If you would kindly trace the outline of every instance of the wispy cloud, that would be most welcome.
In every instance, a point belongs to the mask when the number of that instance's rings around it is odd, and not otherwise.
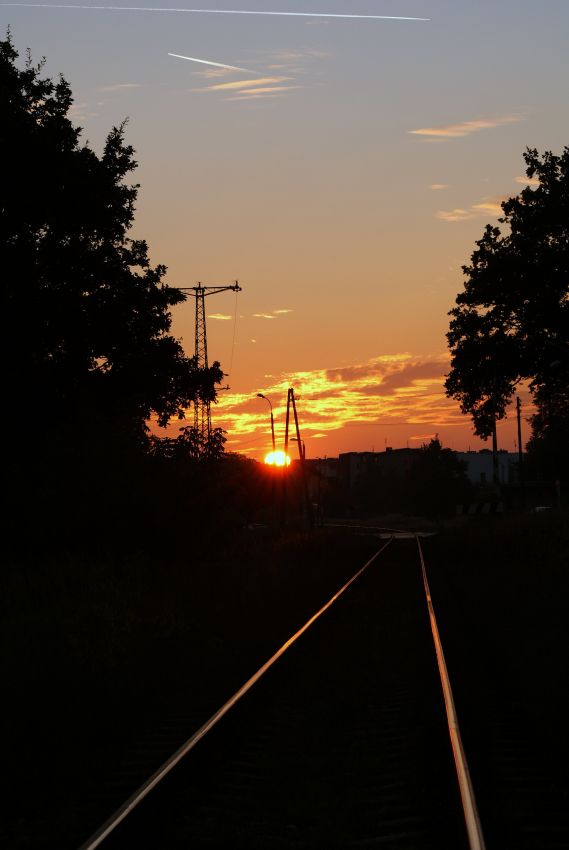
[[[98,87],[96,91],[108,93],[116,92],[133,89],[141,88],[141,84],[133,83],[117,83],[111,85]]]
[[[540,180],[536,177],[530,178],[526,176],[520,175],[521,176],[516,176],[515,181],[518,184],[525,186],[536,187],[540,185]]]
[[[294,78],[280,75],[282,76],[260,76],[253,79],[245,79],[233,80],[192,89],[196,92],[215,93],[222,93],[230,96],[223,99],[232,101],[239,100],[248,100],[281,97],[291,91],[303,87],[299,85],[286,85]]]
[[[267,86],[263,87],[248,89],[244,90],[242,94],[245,96],[249,96],[259,94],[270,94],[290,91],[296,89],[300,88],[300,86]]]
[[[436,212],[435,217],[440,220],[448,222],[466,221],[476,217],[476,213],[471,209],[468,210],[460,208],[455,208],[455,209],[446,211],[442,210]]]
[[[288,308],[282,309],[276,309],[266,313],[257,313],[251,315],[256,318],[273,319],[279,316],[289,314],[293,312],[293,310]]]
[[[501,204],[509,197],[507,195],[494,198],[485,198],[466,209],[460,208],[456,208],[452,210],[440,210],[434,215],[437,219],[448,222],[457,222],[466,221],[486,215],[497,217],[502,214]]]
[[[483,199],[482,201],[472,206],[473,210],[482,214],[486,213],[490,213],[497,216],[502,214],[502,203],[506,200],[508,196],[499,196],[501,197]]]
[[[329,55],[308,47],[291,50],[282,50],[275,52],[259,52],[256,56],[247,59],[247,73],[258,73],[254,79],[230,79],[235,75],[237,66],[216,67],[222,63],[212,63],[217,66],[194,71],[194,74],[211,84],[193,88],[193,92],[226,94],[225,100],[232,101],[259,100],[279,97],[314,84],[314,76],[319,74],[313,64]],[[252,71],[251,67],[259,67],[257,72]]]
[[[194,89],[194,91],[223,91],[244,90],[261,86],[273,85],[290,80],[292,78],[285,76],[274,76],[272,77],[258,77],[253,79],[239,80],[235,80],[227,82],[214,84],[201,89]]]
[[[279,99],[285,98],[290,93],[283,87],[274,92],[252,91],[247,91],[240,93],[236,93],[229,97],[223,98],[228,101],[244,101],[251,100],[274,99],[275,97]]]
[[[264,54],[261,61],[264,67],[274,71],[284,71],[296,75],[301,75],[305,73],[309,70],[314,71],[315,63],[320,62],[325,59],[329,58],[331,54],[308,47],[285,50],[281,50],[267,54]]]
[[[192,74],[207,80],[214,79],[218,79],[226,77],[232,73],[227,69],[217,68],[213,68],[196,69],[192,69]]]
[[[435,138],[456,138],[468,136],[481,130],[490,129],[522,121],[524,117],[523,115],[511,114],[492,118],[482,118],[466,121],[461,123],[416,129],[408,131],[409,133],[421,136]]]
[[[443,190],[448,188],[448,184],[438,183],[434,183],[430,185],[430,189],[437,191],[439,190]]]
[[[303,62],[307,60],[318,60],[327,58],[331,55],[329,52],[307,47],[303,48],[285,49],[274,52],[271,55],[273,61],[285,64],[293,62]]]
[[[207,318],[216,320],[229,321],[233,319],[233,316],[220,313],[216,313],[212,314],[208,314]]]

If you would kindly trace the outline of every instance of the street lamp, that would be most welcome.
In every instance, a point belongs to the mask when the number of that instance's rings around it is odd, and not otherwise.
[[[271,431],[272,439],[272,443],[273,455],[276,450],[275,440],[274,421],[272,405],[271,401],[264,395],[258,392],[257,397],[261,398],[265,400],[269,403],[270,409]]]

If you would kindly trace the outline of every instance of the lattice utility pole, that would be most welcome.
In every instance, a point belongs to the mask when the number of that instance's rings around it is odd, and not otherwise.
[[[238,292],[242,289],[236,280],[233,285],[221,286],[204,286],[200,283],[194,287],[179,287],[183,291],[189,292],[191,296],[195,298],[195,355],[197,368],[208,368],[207,336],[205,306],[205,297],[225,291],[230,290]],[[193,401],[194,411],[194,428],[201,438],[201,445],[207,445],[211,434],[211,417],[209,400],[202,400],[197,394]]]

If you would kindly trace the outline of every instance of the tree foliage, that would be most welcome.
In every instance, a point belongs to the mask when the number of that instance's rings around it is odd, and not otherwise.
[[[217,362],[208,370],[197,370],[194,358],[185,355],[179,341],[170,335],[171,319],[170,308],[184,300],[183,293],[164,284],[165,266],[150,264],[146,241],[127,236],[133,223],[138,186],[126,182],[136,165],[133,148],[124,141],[125,124],[110,131],[101,156],[80,141],[81,131],[69,118],[73,100],[69,85],[61,76],[57,82],[42,76],[43,62],[34,66],[29,55],[23,69],[17,66],[18,55],[9,36],[0,43],[0,156],[4,168],[0,189],[0,242],[5,305],[4,333],[11,366],[5,373],[4,389],[9,415],[27,444],[43,440],[44,447],[62,439],[66,443],[91,442],[102,434],[122,434],[128,443],[145,443],[145,422],[153,412],[162,426],[173,416],[182,416],[196,394],[214,401],[216,383],[223,377]]]
[[[205,435],[198,429],[192,426],[185,426],[179,429],[180,433],[176,438],[166,437],[162,438],[153,436],[150,441],[151,454],[155,457],[167,460],[218,460],[224,453],[224,445],[226,441],[225,432],[222,428],[212,428],[209,435]]]
[[[536,389],[535,398],[537,413],[531,418],[532,434],[527,446],[530,475],[553,480],[562,478],[566,481],[569,474],[569,385],[560,380],[558,384],[544,388]]]
[[[462,267],[466,278],[463,291],[456,297],[456,307],[452,310],[448,339],[452,357],[451,370],[446,381],[447,394],[460,402],[462,411],[472,416],[476,433],[485,438],[491,434],[495,419],[503,418],[518,381],[528,381],[541,418],[534,420],[534,436],[542,433],[550,408],[560,405],[569,385],[569,146],[559,157],[548,151],[541,155],[535,149],[527,149],[524,155],[527,176],[532,182],[518,195],[502,203],[503,216],[498,221],[509,228],[509,232],[487,225],[468,266]]]

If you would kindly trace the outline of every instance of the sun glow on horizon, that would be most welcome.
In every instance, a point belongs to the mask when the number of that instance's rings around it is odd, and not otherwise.
[[[291,462],[291,458],[282,451],[278,450],[278,451],[268,453],[264,459],[264,464],[271,465],[281,467],[288,467]]]

